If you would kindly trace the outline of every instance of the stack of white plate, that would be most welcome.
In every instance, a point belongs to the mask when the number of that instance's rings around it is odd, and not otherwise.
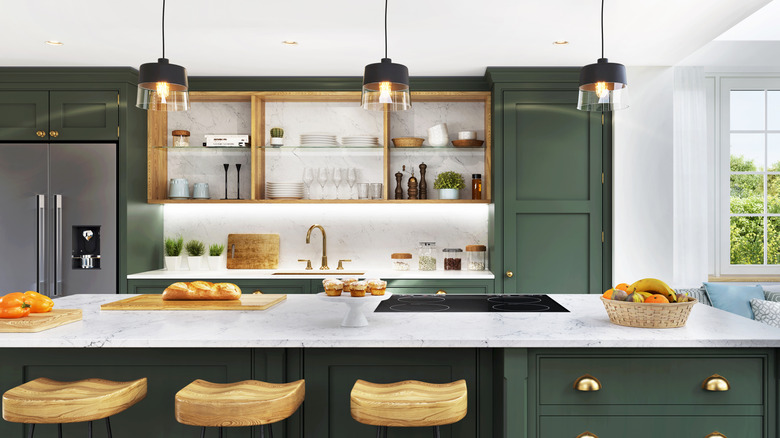
[[[324,134],[301,134],[300,138],[301,142],[301,146],[328,147],[337,146],[339,145],[336,138],[336,135]]]
[[[304,191],[304,184],[301,182],[267,182],[266,189],[268,199],[303,199]]]
[[[377,136],[363,135],[357,135],[355,136],[342,136],[342,145],[346,147],[378,147],[379,145]]]

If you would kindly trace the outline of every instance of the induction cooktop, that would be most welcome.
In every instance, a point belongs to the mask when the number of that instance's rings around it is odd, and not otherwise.
[[[380,303],[374,312],[509,312],[570,312],[547,295],[453,295],[400,295],[396,294]]]

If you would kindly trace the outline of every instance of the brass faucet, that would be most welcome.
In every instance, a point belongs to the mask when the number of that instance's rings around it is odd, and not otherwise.
[[[323,243],[322,244],[322,260],[320,270],[328,270],[330,269],[327,264],[326,245],[327,240],[326,239],[326,233],[323,227],[318,224],[314,224],[308,229],[306,237],[306,243],[309,244],[310,242],[311,233],[314,228],[318,228],[321,230]]]

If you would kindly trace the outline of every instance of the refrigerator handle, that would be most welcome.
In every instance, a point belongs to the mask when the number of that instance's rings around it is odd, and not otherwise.
[[[45,207],[46,201],[46,196],[41,194],[36,195],[38,212],[37,213],[37,232],[38,236],[37,265],[37,283],[36,288],[38,293],[46,294],[46,271],[45,254],[46,248],[45,215],[46,211]]]
[[[63,249],[62,242],[62,216],[63,212],[62,199],[62,195],[54,195],[55,209],[55,225],[54,229],[55,235],[55,258],[55,281],[53,293],[54,296],[59,296],[62,292],[62,271],[63,267],[62,262],[62,253]]]

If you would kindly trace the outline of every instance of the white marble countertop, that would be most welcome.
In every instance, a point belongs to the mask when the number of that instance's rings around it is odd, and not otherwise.
[[[694,305],[686,327],[671,329],[646,329],[617,326],[610,323],[598,295],[553,295],[554,299],[568,309],[568,313],[367,313],[369,325],[361,328],[340,327],[347,306],[338,302],[329,303],[313,295],[289,295],[284,302],[265,311],[100,311],[101,304],[127,298],[132,295],[75,295],[55,299],[56,308],[83,308],[83,320],[37,333],[0,333],[0,347],[111,348],[160,348],[183,347],[218,348],[359,348],[378,347],[549,348],[585,348],[740,347],[780,347],[780,329],[766,325],[701,304]]]
[[[194,271],[186,270],[170,271],[162,269],[128,275],[127,279],[131,280],[148,279],[156,280],[161,279],[272,279],[280,280],[289,279],[321,279],[327,277],[352,276],[364,278],[399,279],[455,279],[459,280],[470,279],[491,280],[495,278],[494,274],[490,271],[470,271],[466,270],[454,271],[437,270],[433,271],[395,271],[387,269],[351,269],[340,271],[332,269],[326,274],[321,273],[316,270],[306,271],[298,269],[286,270],[282,269],[274,270],[251,269],[211,270],[200,270]],[[276,272],[293,273],[300,273],[300,275],[272,275]],[[362,275],[349,275],[360,271]]]

